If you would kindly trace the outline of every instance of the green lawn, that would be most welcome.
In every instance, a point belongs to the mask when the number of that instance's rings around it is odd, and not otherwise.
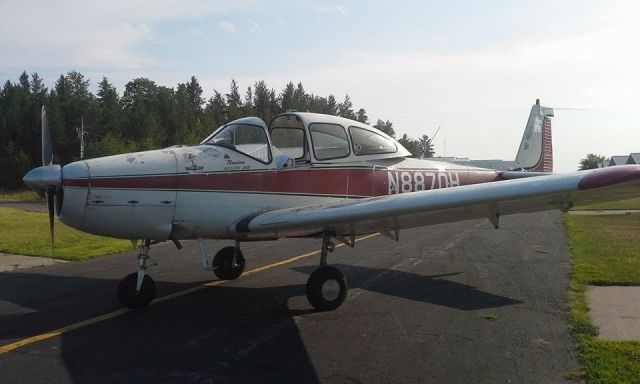
[[[0,200],[10,200],[28,202],[44,202],[45,200],[43,196],[39,195],[35,192],[31,191],[20,191],[16,192],[2,191],[0,194]]]
[[[594,204],[578,206],[574,207],[573,210],[608,210],[631,209],[640,209],[640,198],[635,198],[633,199],[624,200],[602,203]]]
[[[640,383],[640,342],[621,342],[601,340],[597,338],[597,328],[591,323],[585,292],[587,285],[640,285],[640,216],[583,216],[565,215],[573,260],[573,270],[570,296],[571,322],[577,341],[584,378],[590,383]]]
[[[566,220],[570,234],[574,266],[574,277],[577,283],[592,285],[640,285],[640,215],[606,216],[589,216],[567,215]]]
[[[82,260],[97,256],[131,249],[131,243],[126,240],[113,239],[91,235],[73,229],[63,224],[56,219],[55,232],[55,250],[53,254],[50,241],[48,215],[47,213],[26,211],[18,209],[0,207],[0,252],[12,254],[52,257],[65,260]]]

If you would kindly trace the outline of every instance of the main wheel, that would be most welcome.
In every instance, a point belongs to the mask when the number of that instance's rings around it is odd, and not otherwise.
[[[347,280],[343,273],[337,268],[330,266],[325,266],[319,268],[312,273],[309,278],[306,285],[306,291],[307,299],[314,308],[319,311],[327,311],[337,309],[344,301],[347,294]]]
[[[244,271],[245,265],[245,260],[240,249],[235,258],[235,267],[234,264],[234,254],[237,250],[232,246],[221,248],[215,255],[213,260],[214,272],[217,277],[222,280],[233,280],[239,278]]]
[[[155,284],[153,280],[150,276],[145,274],[139,291],[136,290],[137,282],[137,271],[128,275],[122,279],[118,287],[118,297],[123,306],[132,309],[145,308],[154,299],[156,290]]]

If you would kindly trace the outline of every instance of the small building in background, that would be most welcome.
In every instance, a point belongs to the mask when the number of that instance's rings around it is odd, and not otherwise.
[[[636,153],[632,153],[627,156],[611,156],[609,160],[598,164],[598,168],[603,168],[611,166],[630,164],[640,164],[640,152]]]
[[[626,164],[640,164],[640,153],[631,153],[628,158]]]
[[[629,159],[629,156],[611,156],[610,160],[608,165],[611,166],[622,165],[627,164],[627,160]]]

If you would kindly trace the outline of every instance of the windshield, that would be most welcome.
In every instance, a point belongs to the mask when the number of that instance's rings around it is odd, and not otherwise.
[[[264,163],[270,162],[270,152],[267,138],[265,130],[261,127],[255,125],[243,124],[229,124],[211,138],[202,144],[213,145],[226,147],[245,154],[255,159]]]

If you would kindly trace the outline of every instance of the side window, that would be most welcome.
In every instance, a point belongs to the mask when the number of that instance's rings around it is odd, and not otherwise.
[[[345,130],[342,126],[334,124],[316,123],[312,123],[310,126],[310,131],[315,158],[319,160],[326,160],[338,158],[347,157],[350,153],[349,145],[347,135]]]
[[[305,153],[305,147],[304,143],[305,139],[304,134],[304,130],[295,128],[276,128],[271,129],[271,134],[272,144],[283,153],[294,159],[299,159],[303,157]]]
[[[367,155],[378,154],[393,153],[397,151],[397,146],[390,140],[382,136],[375,132],[358,127],[352,126],[349,129],[353,145],[354,153],[357,155]]]

